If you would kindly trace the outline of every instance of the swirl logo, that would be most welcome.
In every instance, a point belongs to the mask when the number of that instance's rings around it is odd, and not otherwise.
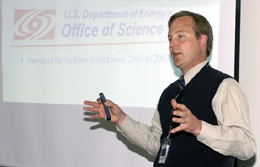
[[[55,33],[55,21],[56,11],[54,10],[22,10],[18,9],[20,10],[15,10],[14,27],[14,39],[17,40],[37,40],[50,39],[54,39]]]

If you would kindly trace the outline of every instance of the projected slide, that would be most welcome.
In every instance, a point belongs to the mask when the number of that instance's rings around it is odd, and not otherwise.
[[[167,36],[168,32],[167,21],[172,14],[183,9],[200,13],[206,16],[213,27],[214,35],[214,46],[211,61],[213,68],[218,66],[218,48],[219,12],[220,2],[216,1],[189,2],[167,1],[144,1],[101,1],[77,1],[77,3],[65,1],[32,1],[32,3],[24,3],[19,0],[3,0],[2,16],[3,14],[2,44],[3,88],[3,101],[9,102],[60,104],[81,104],[85,98],[95,100],[100,92],[104,92],[108,99],[115,99],[120,106],[131,107],[143,107],[154,108],[163,89],[177,78],[180,72],[173,67],[170,56]]]

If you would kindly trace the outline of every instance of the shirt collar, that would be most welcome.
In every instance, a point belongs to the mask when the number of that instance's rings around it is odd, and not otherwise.
[[[187,85],[194,76],[208,63],[208,60],[206,60],[204,61],[192,68],[187,72],[184,74],[185,85]]]

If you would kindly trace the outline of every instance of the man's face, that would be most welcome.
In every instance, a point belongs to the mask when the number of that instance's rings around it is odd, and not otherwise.
[[[207,35],[202,35],[198,40],[195,36],[195,33],[193,29],[194,25],[194,23],[191,17],[187,16],[183,16],[173,21],[169,29],[169,33],[168,36],[170,44],[170,50],[172,58],[174,62],[174,65],[180,69],[184,73],[185,73],[190,69],[198,64],[202,62],[207,59],[206,50],[206,46],[205,39],[207,42]]]

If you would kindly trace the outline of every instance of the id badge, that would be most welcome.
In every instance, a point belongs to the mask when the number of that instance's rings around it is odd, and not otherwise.
[[[171,142],[171,138],[169,137],[167,138],[165,138],[161,149],[160,156],[158,162],[160,164],[165,164],[169,151]]]

